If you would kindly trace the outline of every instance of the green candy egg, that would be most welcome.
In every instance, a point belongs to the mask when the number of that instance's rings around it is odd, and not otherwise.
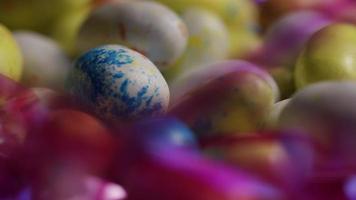
[[[298,88],[302,88],[310,84],[317,82],[331,80],[356,80],[356,26],[349,24],[343,24],[339,23],[330,25],[322,29],[312,36],[312,37],[307,43],[303,52],[300,56],[296,65],[295,76],[296,85]]]
[[[17,44],[10,31],[4,26],[0,24],[0,74],[4,75],[12,79],[17,81],[21,78],[22,70],[23,59],[21,53]]]

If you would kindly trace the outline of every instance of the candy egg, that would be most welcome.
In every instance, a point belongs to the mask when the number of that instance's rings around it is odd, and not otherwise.
[[[253,49],[257,47],[259,42],[258,33],[258,25],[257,20],[258,16],[257,9],[256,5],[250,0],[222,0],[218,1],[212,0],[182,0],[178,1],[166,0],[156,0],[168,6],[179,13],[183,13],[187,9],[192,7],[203,8],[215,13],[221,17],[229,31],[229,36],[230,40],[229,45],[229,55],[235,57],[239,57]]]
[[[20,51],[18,46],[11,33],[7,28],[0,24],[0,73],[14,80],[19,80],[22,74],[22,69],[23,59]]]
[[[12,29],[25,29],[37,31],[46,32],[51,28],[53,22],[63,13],[68,11],[77,9],[88,4],[92,0],[78,0],[74,1],[68,0],[54,0],[50,1],[44,0],[2,0],[0,4],[0,21]]]
[[[180,18],[172,11],[159,3],[142,1],[111,1],[95,9],[84,23],[79,32],[77,43],[77,47],[80,52],[86,51],[99,45],[112,44],[122,44],[134,49],[148,57],[152,61],[159,67],[162,68],[171,64],[180,57],[185,48],[188,37],[186,27]]]
[[[178,120],[174,118],[157,118],[153,119],[150,119],[139,122],[134,125],[134,134],[130,134],[138,140],[145,145],[152,150],[153,149],[159,149],[157,150],[168,148],[198,149],[197,141],[194,134],[185,124]],[[143,134],[142,130],[146,130]]]
[[[250,25],[256,23],[257,15],[257,11],[256,7],[252,1],[248,0],[222,0],[218,2],[214,0],[182,0],[178,1],[164,0],[155,0],[162,3],[168,6],[174,10],[178,12],[182,12],[189,7],[199,7],[207,9],[212,11],[216,13],[221,16],[227,25],[236,28],[241,26],[245,27]]]
[[[183,63],[184,67],[193,67],[196,65],[210,63],[215,60],[220,60],[228,57],[229,39],[228,31],[225,24],[219,16],[212,12],[208,10],[197,8],[188,8],[181,15],[183,20],[188,27],[189,37],[189,41],[187,49],[185,53],[186,58],[185,58]],[[192,63],[189,63],[189,59],[193,61]],[[198,62],[199,63],[195,63],[194,60]]]
[[[227,58],[229,51],[229,37],[227,29],[223,21],[214,13],[207,10],[196,8],[190,8],[183,12],[182,18],[188,28],[189,35],[188,44],[186,49],[184,53],[178,61],[173,66],[169,68],[168,74],[177,76],[181,71],[198,67],[202,65],[207,64]]]
[[[70,12],[65,13],[60,17],[55,22],[51,31],[51,35],[61,46],[67,53],[71,55],[75,54],[75,44],[77,35],[82,24],[86,19],[90,12],[91,8],[90,6],[86,6],[79,9],[76,9]]]
[[[222,160],[239,168],[247,171],[265,179],[290,191],[295,190],[307,181],[312,171],[313,164],[313,149],[312,143],[305,138],[293,134],[295,133],[283,132],[274,132],[272,133],[261,133],[248,136],[226,136],[209,138],[208,140],[203,141],[203,148],[207,155],[218,160]]]
[[[32,32],[15,32],[14,36],[16,40],[19,45],[23,55],[24,61],[24,70],[23,75],[22,82],[28,86],[41,87],[48,87],[56,89],[63,89],[66,77],[69,70],[70,65],[70,61],[62,50],[55,41],[42,35]]]
[[[301,53],[305,44],[312,35],[324,27],[331,23],[331,19],[324,15],[318,12],[314,11],[299,11],[287,15],[279,20],[269,28],[266,34],[264,44],[262,48],[259,53],[260,54],[257,59],[261,64],[278,66],[293,67],[299,54]],[[305,23],[306,20],[310,23]]]
[[[36,173],[43,173],[38,168],[50,168],[56,165],[59,167],[66,166],[69,168],[73,168],[90,173],[103,173],[110,162],[111,157],[116,145],[115,141],[110,132],[101,121],[90,115],[79,111],[67,109],[59,109],[49,113],[47,120],[37,132],[37,135],[33,135],[31,138],[34,144],[29,143],[28,148],[29,155],[37,158],[33,158],[36,169]]]
[[[226,61],[212,66],[206,69],[201,69],[189,74],[172,84],[172,93],[173,102],[170,110],[170,114],[177,117],[185,122],[197,133],[202,136],[212,134],[219,132],[227,133],[240,131],[245,132],[252,131],[261,128],[273,104],[278,98],[278,89],[272,77],[265,71],[250,63],[242,61]]]
[[[122,184],[127,191],[130,198],[140,200],[155,200],[159,199],[174,200],[204,200],[208,199],[231,200],[245,199],[264,200],[280,200],[285,199],[285,195],[277,188],[268,183],[259,180],[240,170],[236,170],[231,168],[207,159],[198,154],[184,151],[177,151],[176,149],[148,155],[141,159],[135,158],[136,164],[127,171],[124,175],[123,183]]]
[[[307,43],[303,52],[300,56],[295,71],[295,79],[296,85],[299,89],[308,85],[317,82],[331,80],[356,80],[356,57],[354,56],[356,53],[356,45],[352,45],[356,43],[356,25],[336,23],[325,27],[313,35]]]
[[[279,128],[295,129],[305,133],[315,141],[319,148],[320,156],[319,168],[318,173],[325,173],[333,175],[341,175],[356,170],[355,148],[356,142],[355,126],[356,122],[356,109],[355,105],[356,97],[356,83],[352,82],[324,82],[311,85],[299,91],[295,95],[283,110],[279,118]]]
[[[263,45],[257,52],[250,56],[249,60],[267,68],[276,80],[281,90],[282,98],[288,98],[295,92],[294,75],[294,67],[297,59],[307,41],[313,34],[329,24],[331,21],[328,17],[315,11],[299,11],[287,15],[276,22],[269,28],[265,37]],[[310,23],[305,23],[306,20]]]
[[[125,47],[116,45],[107,45],[92,49],[79,58],[69,76],[68,87],[70,93],[77,97],[79,101],[93,107],[96,113],[100,116],[106,119],[112,119],[125,120],[157,115],[164,113],[168,106],[169,102],[169,89],[167,84],[160,72],[152,62],[142,55]]]

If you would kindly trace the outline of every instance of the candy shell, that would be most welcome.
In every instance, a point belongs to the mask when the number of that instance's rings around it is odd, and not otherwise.
[[[166,110],[169,103],[169,89],[167,84],[163,77],[155,65],[145,57],[139,53],[122,46],[114,45],[107,45],[92,49],[79,58],[69,76],[68,87],[70,93],[77,97],[79,101],[93,107],[96,113],[100,116],[106,119],[114,119],[123,120],[134,119],[163,114]]]
[[[164,149],[178,148],[194,150],[198,149],[198,143],[196,138],[193,132],[183,123],[175,118],[164,117],[162,118],[158,118],[145,120],[134,124],[134,132],[133,136],[137,140],[142,144],[151,150],[157,149],[158,150],[164,151]],[[142,130],[146,130],[143,133]]]
[[[127,191],[130,198],[137,200],[155,200],[159,199],[180,200],[204,200],[208,199],[231,200],[243,199],[266,200],[280,200],[285,199],[285,194],[275,187],[268,183],[259,180],[242,171],[231,168],[207,159],[198,154],[175,149],[148,155],[140,159],[136,159],[136,164],[125,173],[122,184]]]
[[[58,18],[54,24],[51,33],[51,35],[60,45],[68,54],[73,55],[75,54],[75,44],[78,33],[81,26],[84,22],[88,16],[91,10],[91,6],[87,6],[82,8],[73,10],[74,11],[64,13],[61,17]]]
[[[308,41],[305,46],[304,50],[300,55],[295,68],[295,85],[300,89],[310,84],[324,81],[341,80],[356,80],[356,57],[354,56],[356,53],[356,45],[352,45],[356,43],[356,26],[351,24],[336,23],[325,27],[314,34]]]
[[[242,61],[235,60],[231,61],[221,62],[210,67],[198,70],[181,78],[172,84],[172,96],[173,102],[169,114],[178,118],[184,121],[191,127],[193,131],[202,136],[213,134],[217,132],[227,133],[246,132],[255,130],[261,128],[265,120],[275,101],[279,98],[276,84],[270,75],[265,71],[250,63]]]
[[[22,67],[23,62],[23,58],[21,54],[21,52],[16,42],[11,33],[6,27],[1,24],[0,25],[0,73],[16,81],[20,79],[22,74],[23,66]]]
[[[264,40],[263,46],[256,52],[249,56],[249,60],[267,68],[276,80],[281,91],[281,96],[283,99],[288,98],[295,92],[294,75],[294,67],[299,55],[302,51],[309,38],[315,33],[324,27],[331,23],[331,19],[321,13],[314,11],[299,11],[287,15],[274,23],[267,31]],[[305,23],[306,20],[310,23]]]
[[[81,7],[89,4],[91,0],[54,0],[50,1],[44,0],[2,0],[0,8],[0,21],[12,29],[17,30],[21,29],[22,30],[26,29],[27,30],[39,31],[44,33],[50,30],[53,22],[64,13],[70,11],[75,10]]]
[[[15,32],[14,36],[21,49],[24,59],[24,70],[23,74],[22,83],[30,87],[47,87],[55,89],[63,89],[65,84],[65,80],[71,64],[69,60],[66,55],[56,42],[49,38],[45,36],[32,32],[19,31],[21,32]]]
[[[166,0],[156,0],[162,3],[181,14],[186,11],[186,9],[194,7],[205,9],[210,11],[218,15],[224,22],[226,26],[229,31],[229,56],[233,56],[234,58],[242,56],[250,50],[254,49],[258,46],[259,40],[258,35],[258,31],[259,27],[257,22],[258,20],[258,11],[255,3],[250,0],[218,0],[220,1],[212,0],[182,0],[178,1]]]
[[[312,144],[307,138],[299,136],[292,132],[272,132],[270,133],[259,133],[246,136],[229,136],[213,137],[202,141],[202,145],[205,152],[208,156],[218,160],[222,160],[238,168],[240,168],[277,185],[291,192],[296,190],[307,181],[313,169],[314,153]]]
[[[77,43],[77,47],[80,53],[100,45],[111,44],[122,44],[136,50],[146,56],[159,67],[163,68],[171,64],[179,58],[185,49],[188,35],[186,26],[178,16],[172,11],[166,7],[156,2],[146,1],[127,1],[114,1],[106,3],[98,8],[94,9],[82,26],[79,32]]]
[[[171,67],[167,70],[169,71],[164,74],[170,76],[170,79],[174,79],[176,77],[181,73],[188,69],[196,68],[201,66],[207,64],[227,58],[229,53],[229,38],[228,31],[223,21],[214,13],[204,9],[196,8],[190,8],[183,12],[182,17],[184,21],[188,28],[189,35],[188,44],[186,49],[184,53],[178,61]]]
[[[353,82],[325,82],[311,85],[297,92],[281,113],[279,120],[279,127],[284,128],[298,130],[298,132],[304,133],[315,141],[320,157],[318,159],[317,174],[322,174],[322,176],[337,177],[343,176],[356,171],[356,163],[355,154],[356,136],[355,132],[356,116],[355,102],[356,100],[356,84]]]

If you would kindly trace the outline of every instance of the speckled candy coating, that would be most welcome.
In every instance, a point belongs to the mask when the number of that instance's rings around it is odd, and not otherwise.
[[[70,92],[84,102],[94,107],[96,112],[102,117],[106,119],[114,119],[125,120],[157,115],[165,112],[169,102],[169,91],[167,83],[155,65],[142,55],[125,47],[117,45],[107,45],[90,50],[78,59],[73,70],[70,74],[68,83]]]
[[[186,27],[180,18],[172,11],[158,3],[148,1],[124,1],[114,1],[106,3],[93,11],[81,27],[77,43],[78,51],[82,52],[99,45],[110,44],[123,44],[145,55],[159,67],[162,68],[169,65],[179,58],[185,48],[187,40],[187,32]]]

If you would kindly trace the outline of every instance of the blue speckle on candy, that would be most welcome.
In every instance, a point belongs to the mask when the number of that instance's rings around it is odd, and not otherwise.
[[[126,64],[130,64],[133,62],[133,58],[129,55],[127,51],[123,49],[112,49],[100,48],[101,47],[93,49],[86,54],[81,57],[78,62],[83,64],[82,66],[90,65],[91,64],[95,64],[99,65],[101,64],[110,65],[114,65],[118,67],[119,67]],[[83,68],[80,69],[84,70]]]
[[[132,73],[139,73],[133,69],[138,66],[132,66],[136,58],[126,50],[115,46],[103,46],[91,50],[79,58],[75,66],[74,73],[71,73],[69,80],[70,88],[72,93],[80,97],[80,99],[88,102],[98,109],[97,112],[104,116],[114,116],[120,119],[126,119],[134,117],[152,115],[159,112],[163,109],[162,102],[152,101],[155,97],[159,96],[159,86],[151,84],[151,79],[148,79],[147,83],[137,86],[138,83],[137,76],[132,76]],[[146,72],[142,71],[141,73],[148,76]],[[129,66],[131,69],[127,69]]]

